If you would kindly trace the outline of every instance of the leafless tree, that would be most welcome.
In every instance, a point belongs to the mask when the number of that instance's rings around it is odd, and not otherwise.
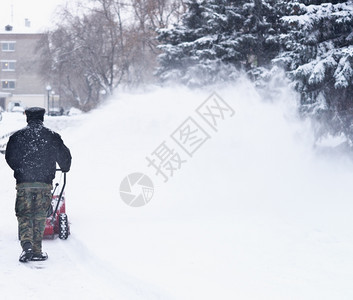
[[[142,82],[148,82],[154,79],[153,74],[157,64],[156,58],[159,53],[158,45],[156,29],[163,28],[174,22],[178,22],[180,16],[185,10],[185,6],[182,0],[132,0],[128,2],[131,7],[132,15],[134,20],[132,29],[130,32],[130,38],[132,38],[133,43],[132,47],[133,53],[129,70],[130,79],[129,83],[134,85],[139,84]]]
[[[42,55],[42,74],[55,88],[63,99],[85,110],[89,110],[97,105],[102,98],[112,94],[115,88],[124,82],[130,85],[136,85],[142,82],[148,82],[151,78],[156,62],[157,48],[156,29],[167,26],[170,22],[177,21],[184,6],[182,0],[132,0],[128,1],[108,0],[87,0],[78,4],[73,8],[63,7],[60,11],[60,22],[54,30],[47,32],[40,45],[39,49]]]

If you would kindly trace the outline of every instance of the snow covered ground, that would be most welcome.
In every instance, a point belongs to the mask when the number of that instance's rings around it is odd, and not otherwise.
[[[297,120],[294,112],[295,96],[284,86],[277,86],[277,101],[265,101],[247,81],[240,81],[232,86],[208,88],[200,91],[177,87],[151,88],[147,91],[127,94],[121,93],[90,114],[67,117],[46,117],[45,125],[59,132],[70,149],[73,157],[72,169],[68,174],[66,202],[72,233],[67,240],[45,240],[42,247],[49,253],[49,260],[43,263],[25,265],[18,262],[20,251],[17,235],[17,222],[14,214],[15,182],[2,154],[0,157],[1,198],[0,223],[0,293],[1,299],[190,299],[353,299],[353,223],[352,219],[353,203],[353,162],[345,155],[320,154],[313,146],[314,141],[309,123]],[[119,194],[120,184],[125,177],[134,172],[144,173],[153,181],[154,193],[149,203],[141,207],[132,207],[123,202]],[[175,166],[172,176],[170,170],[163,169],[168,176],[168,181],[149,164],[145,157],[157,161],[157,154],[166,154],[168,149],[173,151],[173,159],[166,167]],[[0,135],[26,126],[24,115],[4,113],[0,126]],[[187,151],[194,151],[191,157],[175,141],[189,130],[190,135],[196,128],[198,136],[189,141]],[[223,112],[223,119],[216,117],[217,107],[210,97],[214,91],[225,101],[213,95],[224,110],[218,110],[218,117]],[[212,115],[217,122],[216,131],[205,120],[212,120]],[[207,108],[213,109],[209,115],[196,112]],[[179,167],[177,154],[183,161]],[[135,189],[131,193],[141,192]]]

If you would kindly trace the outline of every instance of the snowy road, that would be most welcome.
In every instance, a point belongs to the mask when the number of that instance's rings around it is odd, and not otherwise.
[[[0,194],[2,202],[0,213],[0,299],[81,299],[305,299],[353,299],[353,251],[353,192],[351,188],[353,165],[346,155],[335,156],[319,155],[313,148],[313,139],[309,124],[296,119],[290,99],[293,95],[284,88],[278,91],[278,102],[265,102],[246,81],[232,87],[216,89],[217,93],[236,111],[233,117],[226,116],[216,131],[199,116],[196,110],[211,94],[212,90],[192,91],[182,88],[155,89],[144,93],[122,94],[90,114],[70,117],[52,117],[45,120],[47,126],[58,131],[72,151],[73,163],[68,179],[66,194],[67,211],[71,225],[71,234],[67,240],[45,240],[43,246],[50,256],[47,262],[38,264],[39,268],[31,268],[18,262],[19,248],[14,210],[15,182],[2,154],[0,158]],[[135,208],[126,205],[119,197],[119,186],[124,177],[133,172],[142,172],[152,179],[154,186],[154,196],[146,206]],[[192,118],[210,137],[190,157],[171,137],[183,122]],[[164,142],[186,161],[166,180],[146,161]],[[0,126],[0,134],[25,126],[21,116],[5,114]]]

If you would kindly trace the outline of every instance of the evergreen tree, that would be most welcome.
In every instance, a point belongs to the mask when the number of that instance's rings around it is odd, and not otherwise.
[[[159,58],[161,66],[156,73],[164,80],[173,79],[180,79],[183,83],[193,84],[202,83],[207,79],[203,78],[200,80],[201,75],[214,74],[218,71],[216,65],[219,60],[217,56],[227,56],[227,51],[219,45],[221,37],[216,33],[221,31],[225,32],[227,24],[227,18],[225,14],[225,1],[202,1],[193,0],[187,1],[188,9],[184,15],[180,24],[174,25],[173,27],[159,30],[159,40],[163,44],[159,47],[163,52]]]
[[[259,83],[264,83],[278,66],[284,69],[300,94],[302,111],[333,121],[338,131],[347,130],[353,118],[353,100],[351,96],[353,92],[353,0],[337,0],[329,2],[317,0],[283,0],[279,1],[269,0],[250,0],[246,1],[216,0],[205,1],[201,0],[188,0],[187,4],[188,8],[180,23],[159,31],[159,39],[161,43],[160,67],[156,73],[164,80],[173,78],[192,85],[208,83],[225,78],[230,79],[237,75],[237,70],[244,70]]]
[[[261,66],[268,65],[279,50],[278,39],[273,38],[277,28],[278,18],[273,10],[273,1],[263,1],[259,0],[251,1],[217,0],[205,1],[191,0],[187,1],[188,9],[181,22],[173,27],[159,30],[159,39],[161,43],[160,67],[156,73],[163,79],[177,78],[188,84],[196,84],[209,83],[220,79],[231,78],[237,75],[237,69],[249,70]]]
[[[281,41],[283,52],[273,61],[282,65],[288,71],[288,75],[296,82],[296,88],[300,92],[303,111],[318,113],[318,116],[327,115],[331,118],[338,115],[342,117],[348,111],[353,109],[353,101],[351,97],[353,90],[353,32],[353,6],[351,1],[332,1],[328,3],[321,1],[311,1],[307,0],[302,3],[295,1],[288,1],[288,3],[282,3],[282,8],[288,15],[282,18],[283,22]]]

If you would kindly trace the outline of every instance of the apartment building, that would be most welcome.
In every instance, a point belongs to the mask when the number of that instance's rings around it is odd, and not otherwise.
[[[38,65],[40,58],[36,51],[37,43],[43,37],[43,33],[19,32],[14,31],[12,26],[8,25],[2,30],[0,30],[0,105],[4,111],[12,107],[13,103],[21,103],[23,107],[38,106],[47,108],[47,104],[48,92],[46,88],[47,84],[39,75],[39,70]]]

